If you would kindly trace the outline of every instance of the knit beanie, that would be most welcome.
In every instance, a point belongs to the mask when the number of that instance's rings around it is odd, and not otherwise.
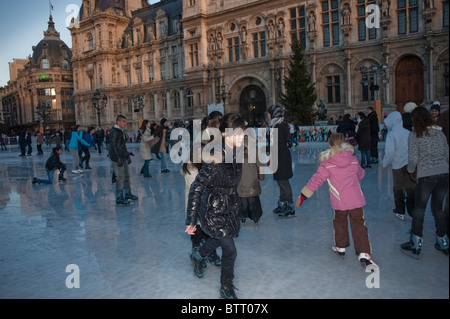
[[[434,109],[438,111],[439,115],[440,113],[440,102],[438,101],[434,101],[430,109],[430,111]]]
[[[418,106],[413,102],[409,102],[404,105],[404,109],[403,107],[405,113],[410,113]]]

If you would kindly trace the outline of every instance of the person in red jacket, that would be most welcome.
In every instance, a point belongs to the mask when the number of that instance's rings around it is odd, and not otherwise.
[[[363,207],[366,203],[363,193],[360,186],[360,181],[365,177],[365,170],[360,166],[357,158],[354,154],[354,147],[346,142],[343,133],[333,133],[330,137],[329,141],[330,149],[320,153],[319,158],[320,164],[316,172],[311,178],[302,190],[301,195],[297,200],[297,206],[300,207],[305,199],[310,198],[317,189],[326,181],[328,182],[330,195],[330,200],[331,206],[335,212],[333,221],[335,245],[331,249],[343,257],[345,253],[345,248],[349,246],[348,220],[349,220],[353,238],[355,251],[358,256],[358,260],[364,267],[371,264],[377,266],[371,256],[371,246],[369,241],[368,230],[365,224]]]

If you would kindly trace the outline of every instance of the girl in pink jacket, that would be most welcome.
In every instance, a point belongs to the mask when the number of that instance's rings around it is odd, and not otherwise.
[[[300,207],[305,199],[311,197],[316,190],[326,181],[328,182],[330,195],[330,200],[331,206],[335,212],[333,221],[334,231],[334,245],[331,249],[343,257],[345,254],[345,248],[349,246],[348,219],[350,220],[350,225],[356,253],[358,256],[358,260],[364,267],[371,264],[376,265],[371,255],[371,248],[368,236],[368,230],[365,224],[363,207],[366,203],[360,186],[360,182],[363,178],[365,174],[365,170],[360,166],[357,158],[354,154],[354,147],[346,142],[343,133],[333,133],[330,137],[329,141],[330,149],[320,153],[319,158],[320,164],[316,172],[311,178],[302,190],[302,194],[297,198],[297,206]]]

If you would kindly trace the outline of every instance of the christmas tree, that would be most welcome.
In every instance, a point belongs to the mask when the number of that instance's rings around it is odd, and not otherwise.
[[[317,97],[314,83],[312,83],[311,77],[306,62],[303,47],[299,41],[294,41],[291,47],[293,54],[291,58],[288,71],[288,75],[284,77],[285,89],[286,93],[281,93],[280,99],[280,103],[285,106],[288,114],[293,120],[297,120],[299,125],[313,125],[315,114],[313,107]]]

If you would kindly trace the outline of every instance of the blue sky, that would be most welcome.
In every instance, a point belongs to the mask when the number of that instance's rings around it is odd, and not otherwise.
[[[26,58],[33,53],[32,47],[38,44],[44,36],[43,32],[47,30],[50,11],[49,10],[49,0],[14,0],[6,1],[2,0],[0,3],[0,39],[2,46],[0,52],[0,87],[6,85],[9,80],[9,68],[8,63],[13,61],[14,58]],[[60,34],[62,40],[70,47],[72,47],[72,43],[69,31],[66,26],[66,20],[69,22],[71,17],[78,14],[74,9],[81,6],[82,0],[51,0],[53,7],[52,14],[56,29]],[[151,0],[150,3],[160,2],[158,0]]]

